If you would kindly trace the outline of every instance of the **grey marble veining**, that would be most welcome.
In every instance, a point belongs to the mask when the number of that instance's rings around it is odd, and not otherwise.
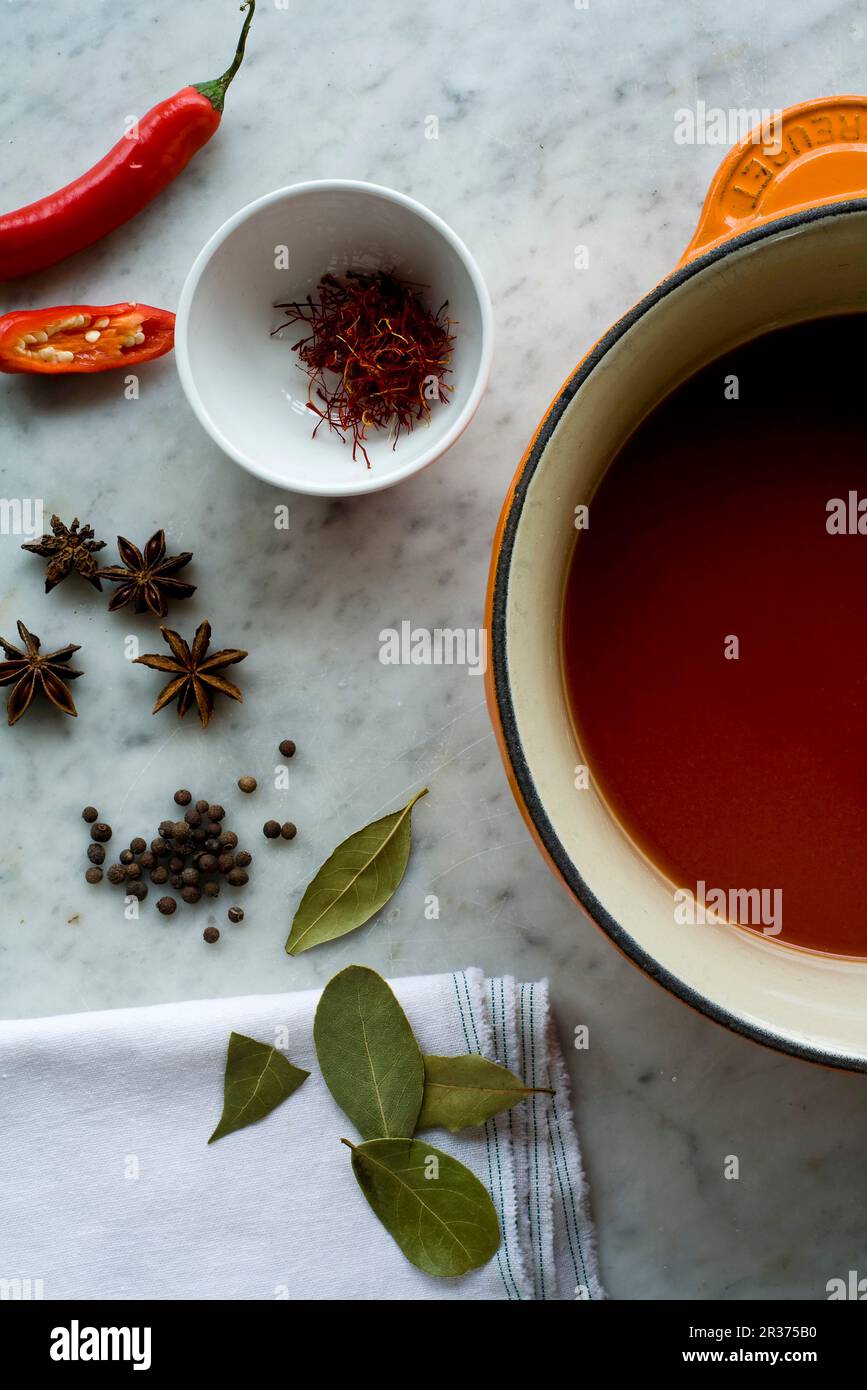
[[[688,103],[770,108],[863,85],[867,62],[867,11],[862,3],[691,0],[674,8],[645,0],[439,0],[439,4],[290,0],[286,8],[260,0],[245,66],[229,93],[222,129],[181,178],[135,222],[64,264],[2,290],[2,308],[133,299],[173,307],[190,261],[213,230],[241,205],[272,188],[310,177],[373,179],[413,194],[448,219],[476,253],[494,298],[498,339],[493,383],[473,425],[444,461],[393,491],[343,504],[282,495],[242,473],[213,447],[186,407],[170,358],[141,371],[141,399],[125,401],[120,374],[63,382],[2,378],[1,495],[44,498],[46,514],[79,515],[109,541],[119,532],[140,544],[162,524],[173,548],[194,550],[195,597],[171,612],[183,633],[208,616],[216,644],[247,646],[251,657],[236,670],[246,704],[223,704],[208,732],[168,711],[150,718],[159,677],[125,661],[128,634],[147,652],[162,648],[156,622],[106,611],[106,600],[73,580],[46,598],[39,562],[0,536],[0,632],[11,638],[19,616],[50,645],[81,642],[77,722],[33,710],[17,729],[0,728],[0,788],[4,809],[0,867],[0,1008],[7,1017],[314,985],[355,959],[394,975],[477,964],[489,972],[551,977],[563,1038],[589,1023],[590,1051],[571,1052],[578,1119],[598,1225],[603,1279],[615,1298],[823,1298],[827,1279],[865,1265],[864,1158],[867,1124],[863,1079],[820,1071],[732,1037],[655,988],[583,921],[546,870],[511,800],[484,706],[481,680],[458,669],[381,666],[377,636],[384,626],[478,626],[491,538],[505,488],[537,419],[573,363],[615,317],[670,268],[688,240],[721,148],[673,143],[674,111]],[[5,204],[13,208],[60,184],[103,153],[129,115],[226,67],[240,20],[235,4],[161,0],[10,0],[0,22],[11,80],[0,89]],[[107,884],[92,890],[81,881],[87,837],[79,809],[92,800],[122,837],[154,832],[179,784],[223,801],[256,857],[243,927],[225,924],[225,893],[215,914],[224,936],[213,950],[201,943],[205,904],[164,923],[149,901],[132,924]],[[415,848],[405,884],[377,922],[332,947],[291,961],[282,950],[292,908],[311,872],[342,836],[426,784],[432,792],[415,811]],[[287,792],[271,790],[277,741],[288,735],[299,744]],[[298,822],[297,842],[266,845],[258,827],[271,814]],[[232,790],[245,771],[261,780],[253,799]],[[274,530],[273,507],[290,504],[290,531]],[[740,1181],[723,1180],[728,1154],[740,1156]],[[440,920],[424,919],[426,894],[439,896]],[[575,270],[577,245],[588,247],[589,269]],[[439,139],[425,139],[427,116],[439,117]]]

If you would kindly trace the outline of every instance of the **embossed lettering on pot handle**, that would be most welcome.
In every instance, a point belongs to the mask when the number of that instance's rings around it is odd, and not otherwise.
[[[805,210],[867,196],[867,96],[856,95],[814,99],[787,108],[754,130],[730,150],[722,162],[710,186],[695,233],[679,264],[684,265],[735,236]]]

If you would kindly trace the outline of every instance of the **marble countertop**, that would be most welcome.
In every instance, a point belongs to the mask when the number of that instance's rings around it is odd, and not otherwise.
[[[194,550],[195,597],[171,613],[182,632],[209,616],[217,643],[250,649],[239,675],[245,706],[224,702],[208,732],[169,711],[150,717],[158,678],[124,659],[128,634],[147,652],[161,648],[154,621],[106,612],[106,601],[73,579],[46,598],[38,561],[0,535],[0,631],[9,638],[19,617],[51,646],[81,643],[77,722],[33,710],[17,728],[0,730],[0,790],[6,810],[0,861],[0,1015],[21,1016],[317,985],[354,959],[396,976],[476,964],[491,972],[551,978],[563,1040],[588,1023],[590,1051],[570,1051],[577,1115],[598,1227],[603,1281],[614,1298],[824,1298],[826,1281],[862,1264],[867,1224],[862,1199],[867,1120],[863,1081],[787,1059],[728,1034],[653,986],[580,917],[544,866],[511,799],[476,676],[457,668],[382,666],[378,638],[383,627],[479,626],[493,526],[510,477],[536,422],[569,368],[616,316],[670,268],[687,242],[722,148],[675,143],[675,111],[693,105],[770,108],[863,85],[867,62],[864,6],[819,0],[786,6],[695,0],[674,12],[658,0],[442,0],[433,10],[397,0],[259,2],[245,67],[229,93],[222,129],[179,180],[134,222],[74,259],[2,291],[3,308],[133,299],[174,307],[185,273],[203,242],[234,210],[270,189],[309,177],[353,177],[388,184],[422,200],[452,224],[476,254],[494,299],[498,348],[491,386],[473,425],[444,460],[392,491],[346,503],[283,495],[249,477],[219,453],[188,410],[170,357],[141,372],[141,398],[125,400],[121,373],[63,382],[2,378],[2,497],[43,499],[45,509],[142,542],[163,525],[173,548]],[[10,0],[3,9],[4,52],[17,78],[0,91],[5,203],[13,208],[66,181],[104,152],[126,116],[226,67],[240,19],[235,5],[172,0]],[[122,837],[154,833],[180,784],[225,803],[256,856],[243,927],[227,927],[217,947],[204,946],[205,904],[166,925],[146,903],[139,924],[125,921],[120,896],[84,885],[83,803],[94,803]],[[311,873],[344,835],[426,786],[432,791],[417,809],[414,853],[404,885],[376,922],[330,948],[289,960],[282,950],[292,908]],[[258,827],[271,814],[298,822],[297,842],[267,846]],[[271,790],[278,740],[297,740],[287,790]],[[232,790],[243,772],[260,779],[255,799]],[[274,530],[273,507],[289,505],[290,530]],[[726,1156],[740,1157],[740,1180],[724,1179]],[[428,893],[439,895],[439,921],[423,916]],[[588,247],[589,268],[576,269],[576,246]],[[425,138],[428,116],[438,116],[438,140]]]

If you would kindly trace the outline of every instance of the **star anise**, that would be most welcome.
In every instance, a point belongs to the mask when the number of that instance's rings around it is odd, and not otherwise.
[[[0,636],[0,643],[8,660],[0,662],[0,686],[13,685],[7,704],[8,722],[12,726],[26,713],[37,691],[41,691],[57,709],[71,716],[78,715],[72,696],[64,681],[80,677],[84,673],[67,665],[74,653],[81,647],[71,644],[50,653],[40,654],[40,639],[28,631],[22,622],[18,620],[17,627],[25,651],[18,649]]]
[[[116,611],[132,601],[136,613],[143,613],[147,610],[160,617],[167,616],[169,600],[191,597],[197,587],[174,577],[193,559],[191,551],[167,558],[165,532],[161,529],[148,540],[143,553],[122,535],[117,538],[118,549],[123,565],[100,568],[97,575],[120,585],[109,603],[109,611]]]
[[[218,674],[221,670],[246,658],[248,652],[237,649],[226,649],[207,655],[211,637],[210,622],[204,621],[198,626],[191,647],[174,631],[162,625],[160,630],[173,655],[145,654],[136,659],[138,663],[171,675],[171,679],[159,695],[153,709],[154,715],[176,698],[180,718],[195,703],[203,727],[207,727],[213,711],[213,692],[217,691],[243,703],[243,695],[236,686]]]
[[[79,519],[75,517],[68,528],[57,515],[52,515],[50,524],[54,535],[44,534],[39,541],[24,543],[21,548],[48,559],[44,591],[49,592],[73,571],[78,573],[98,590],[102,588],[98,575],[97,563],[92,554],[106,547],[105,542],[94,540],[94,532],[90,524],[79,528]]]

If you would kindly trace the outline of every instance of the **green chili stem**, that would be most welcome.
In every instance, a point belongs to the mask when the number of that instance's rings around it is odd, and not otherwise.
[[[247,11],[233,61],[227,70],[220,78],[199,84],[194,84],[196,90],[206,97],[218,112],[222,112],[227,89],[243,61],[248,33],[255,10],[255,0],[244,0],[240,7],[242,11]]]

